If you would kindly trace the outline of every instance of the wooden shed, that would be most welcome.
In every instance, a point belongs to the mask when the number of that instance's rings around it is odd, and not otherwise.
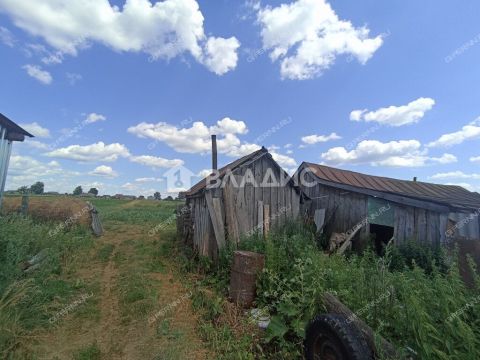
[[[239,242],[243,236],[255,233],[265,233],[269,231],[270,227],[284,222],[288,219],[295,219],[299,214],[301,198],[301,189],[295,185],[292,179],[278,164],[267,150],[263,148],[239,159],[223,167],[198,183],[185,193],[186,205],[179,209],[177,213],[177,230],[186,243],[192,246],[202,255],[215,258],[220,248],[228,241]]]
[[[310,200],[304,210],[312,217],[321,215],[325,222],[325,230],[328,235],[333,232],[344,233],[361,226],[356,239],[368,239],[370,235],[375,235],[377,250],[394,237],[394,243],[398,244],[411,240],[433,245],[444,245],[454,238],[473,239],[480,239],[480,193],[471,192],[459,186],[443,185],[414,181],[409,181],[369,175],[305,162],[300,165],[294,177]],[[354,241],[354,246],[364,247],[365,241]]]
[[[32,135],[5,116],[0,113],[0,210],[2,205],[3,196],[11,153],[13,141],[24,141],[25,137],[34,137]]]

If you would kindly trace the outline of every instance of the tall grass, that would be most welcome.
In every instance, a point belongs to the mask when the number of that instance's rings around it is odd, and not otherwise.
[[[13,215],[0,218],[0,358],[9,358],[13,356],[25,335],[35,328],[49,326],[48,319],[74,296],[82,290],[83,284],[66,280],[74,265],[75,255],[81,249],[90,247],[93,243],[89,230],[81,227],[75,227],[66,232],[62,232],[54,236],[49,236],[49,231],[56,227],[54,223],[39,223],[22,216]],[[29,273],[24,273],[21,264],[40,252],[44,253],[44,258],[39,268]]]
[[[267,331],[264,347],[272,358],[301,358],[305,325],[315,314],[326,312],[321,296],[327,291],[336,294],[339,299],[376,331],[391,342],[406,355],[411,354],[420,359],[480,359],[480,282],[477,276],[477,289],[468,289],[460,278],[457,264],[450,258],[450,267],[439,253],[420,248],[416,245],[408,245],[408,249],[397,249],[389,247],[385,256],[380,258],[371,251],[366,251],[362,256],[352,255],[348,257],[324,254],[317,246],[313,235],[300,224],[291,223],[272,232],[266,240],[255,237],[239,244],[241,249],[258,251],[265,254],[265,268],[257,284],[257,306],[268,310],[273,319]],[[219,284],[227,286],[233,248],[227,247],[221,254],[219,263],[215,268]],[[422,268],[415,262],[421,260]]]

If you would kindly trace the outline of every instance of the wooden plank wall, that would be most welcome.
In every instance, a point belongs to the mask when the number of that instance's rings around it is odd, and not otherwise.
[[[312,217],[316,209],[326,209],[325,218],[327,221],[333,214],[332,223],[324,229],[326,233],[337,232],[346,232],[351,229],[357,224],[365,219],[368,213],[368,198],[366,195],[354,193],[328,186],[317,184],[311,187],[304,186],[303,191],[312,199],[308,206],[307,213]],[[364,226],[360,231],[360,237],[365,236],[368,232],[368,226]],[[314,181],[313,175],[309,174],[305,175],[307,181]]]
[[[228,240],[237,241],[241,236],[256,230],[262,231],[263,227],[263,213],[266,206],[270,215],[269,228],[283,223],[288,219],[294,219],[299,216],[300,206],[300,193],[289,183],[284,186],[269,186],[273,179],[268,178],[264,182],[267,171],[271,172],[276,180],[280,182],[281,171],[269,156],[263,156],[233,171],[235,180],[240,186],[242,177],[250,170],[258,187],[248,184],[242,188],[234,187],[229,185],[221,189],[216,189],[212,197],[220,200],[218,207],[221,213]],[[190,220],[193,224],[193,246],[203,255],[215,258],[218,251],[218,247],[214,229],[208,209],[205,195],[196,197],[192,197],[187,200],[192,207]],[[262,224],[258,224],[260,217]]]

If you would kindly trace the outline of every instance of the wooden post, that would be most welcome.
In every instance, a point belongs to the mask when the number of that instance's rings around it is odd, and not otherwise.
[[[266,204],[264,206],[264,217],[263,215],[264,221],[264,235],[265,237],[269,235],[268,234],[270,230],[270,205]]]
[[[22,196],[21,213],[24,216],[26,216],[28,212],[29,202],[29,195],[27,194]]]

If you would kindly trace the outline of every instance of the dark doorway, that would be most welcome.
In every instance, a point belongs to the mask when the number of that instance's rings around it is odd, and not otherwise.
[[[389,226],[380,225],[374,224],[370,224],[370,234],[373,235],[375,250],[378,255],[383,256],[385,252],[385,247],[392,238],[394,233],[394,228]]]

